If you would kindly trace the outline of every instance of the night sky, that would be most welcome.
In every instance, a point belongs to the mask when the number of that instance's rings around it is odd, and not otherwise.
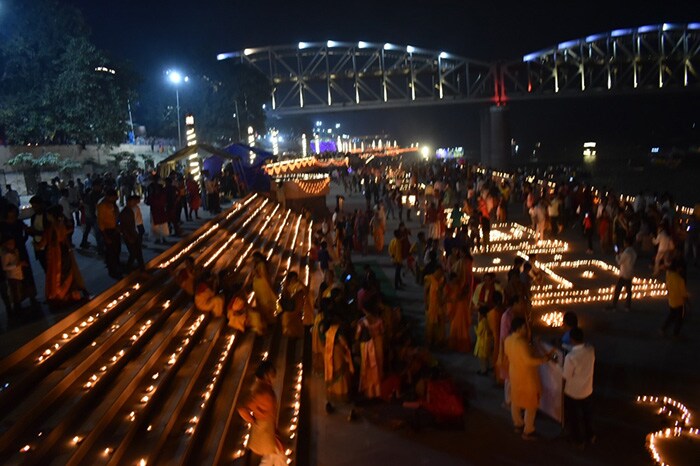
[[[124,0],[117,1],[65,0],[82,10],[98,45],[118,59],[130,61],[144,79],[143,92],[170,92],[162,79],[164,69],[174,66],[194,74],[203,63],[212,64],[217,53],[258,46],[325,40],[390,42],[446,51],[483,60],[516,59],[527,53],[567,40],[619,28],[661,23],[700,21],[700,1],[616,2],[612,1],[550,2],[473,2],[462,0],[367,1],[325,2],[296,1]],[[675,127],[690,128],[695,119],[700,123],[698,94],[680,96],[589,99],[564,99],[554,102],[532,102],[512,105],[513,136],[525,140],[551,139],[564,141],[584,137],[610,137],[630,141],[638,134],[658,133],[658,137],[673,138]],[[410,134],[436,143],[473,145],[478,133],[478,108],[471,106],[454,106],[405,112],[389,111],[335,114],[326,118],[341,122],[350,132],[363,133],[385,129],[400,139]],[[278,126],[306,126],[323,115],[279,122]],[[646,118],[636,118],[642,109]]]

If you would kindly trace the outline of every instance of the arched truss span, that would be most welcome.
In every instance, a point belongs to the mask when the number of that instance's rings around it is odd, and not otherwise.
[[[505,89],[509,97],[517,98],[524,95],[549,95],[563,93],[576,93],[581,95],[598,92],[624,92],[640,90],[681,89],[700,86],[700,23],[675,24],[664,23],[625,29],[619,29],[564,42],[547,49],[525,55],[521,62],[508,64],[503,69]]]
[[[268,78],[272,86],[270,109],[277,114],[291,114],[456,103],[490,102],[499,105],[511,100],[561,96],[576,96],[647,91],[700,89],[700,23],[675,24],[666,23],[629,29],[621,29],[561,43],[556,46],[526,55],[519,61],[488,63],[469,59],[449,53],[387,43],[350,42],[301,42],[291,45],[251,48],[236,52],[218,54],[218,60],[234,59],[254,67]]]
[[[272,85],[271,109],[277,114],[288,114],[381,107],[395,107],[411,105],[431,105],[465,100],[485,101],[493,97],[493,69],[491,65],[444,52],[428,50],[416,47],[364,42],[350,43],[330,41],[323,42],[302,42],[293,45],[251,48],[236,52],[219,54],[217,60],[234,59],[253,66],[269,78]]]

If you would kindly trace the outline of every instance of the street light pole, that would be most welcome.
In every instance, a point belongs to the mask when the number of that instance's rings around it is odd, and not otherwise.
[[[175,87],[176,93],[176,106],[177,118],[178,140],[178,148],[182,147],[181,127],[180,114],[179,91],[179,87],[180,83],[184,81],[185,83],[189,82],[189,77],[185,76],[183,77],[181,73],[173,70],[168,70],[166,74],[167,74],[170,81]]]
[[[176,107],[177,117],[178,139],[178,148],[182,148],[181,127],[180,111],[179,96],[179,90],[177,86],[176,87]]]
[[[241,141],[240,119],[238,105],[237,100],[238,99],[234,100],[235,108],[235,114],[237,126],[238,138],[238,142],[242,142]]]

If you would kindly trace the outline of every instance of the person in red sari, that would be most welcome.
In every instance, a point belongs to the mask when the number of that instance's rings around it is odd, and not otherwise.
[[[68,220],[64,217],[61,206],[54,206],[47,211],[48,224],[42,239],[46,251],[47,263],[45,290],[47,302],[52,306],[61,306],[79,301],[83,298],[83,294],[87,294],[82,276],[75,260],[70,240],[73,230],[72,222],[68,226]]]
[[[191,175],[188,175],[186,182],[187,199],[190,211],[190,220],[193,213],[195,218],[199,220],[198,211],[201,206],[201,201],[200,188],[198,184]]]

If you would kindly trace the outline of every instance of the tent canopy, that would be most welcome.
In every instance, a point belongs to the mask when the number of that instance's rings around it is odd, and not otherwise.
[[[271,158],[275,158],[273,154],[262,149],[238,143],[234,143],[224,148],[224,150],[230,154],[238,157],[242,160],[248,160],[251,152],[255,153],[255,159],[253,165],[257,167],[265,164],[265,162]]]
[[[202,153],[202,152],[218,156],[227,159],[240,161],[240,156],[231,153],[207,144],[198,143],[194,145],[186,147],[172,154],[163,160],[158,165],[158,170],[159,172],[164,168],[168,166],[172,169],[176,163],[195,153]]]

